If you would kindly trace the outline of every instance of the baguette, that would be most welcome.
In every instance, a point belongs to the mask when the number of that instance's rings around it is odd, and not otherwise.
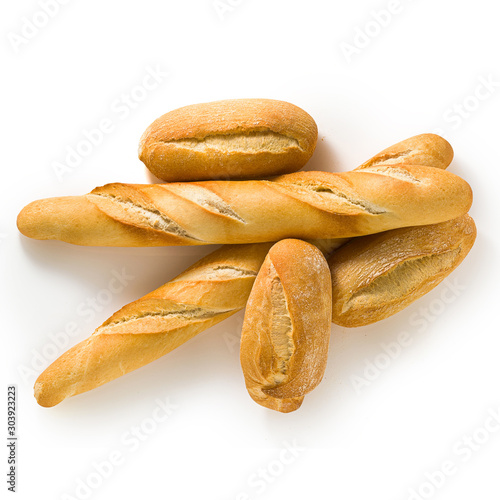
[[[354,327],[367,325],[388,317],[398,312],[434,288],[462,262],[474,244],[476,233],[474,221],[470,216],[465,215],[453,220],[438,224],[398,229],[364,237],[353,239],[331,255],[328,260],[332,276],[333,322],[344,327]]]
[[[250,243],[274,241],[290,237],[301,239],[354,237],[402,227],[442,222],[465,214],[471,206],[472,194],[470,187],[463,179],[447,171],[430,167],[399,164],[387,166],[379,164],[361,170],[342,173],[314,172],[299,172],[261,181],[214,181],[144,185],[112,184],[97,188],[86,196],[47,199],[34,202],[23,209],[18,217],[18,228],[24,235],[38,239],[56,239],[80,245],[129,246],[189,245]]]
[[[287,102],[267,99],[235,99],[192,105],[171,111],[154,121],[144,132],[139,145],[139,158],[156,177],[168,182],[216,179],[254,179],[293,172],[302,168],[313,154],[317,140],[317,127],[312,117],[300,108]]]
[[[446,169],[453,160],[454,154],[452,147],[444,138],[434,134],[421,134],[410,138],[393,145],[377,154],[361,165],[355,170],[360,170],[382,164],[385,165],[393,165],[402,163],[416,165],[423,165],[437,168]]]
[[[90,390],[148,363],[171,351],[194,336],[244,307],[256,275],[272,243],[224,246],[195,264],[176,278],[153,292],[121,309],[102,325],[113,329],[113,334],[102,335],[106,330],[97,329],[91,337],[75,346],[53,362],[39,377],[35,385],[35,396],[40,405],[48,407],[56,405],[68,397]],[[158,306],[163,307],[163,300],[169,311],[207,308],[219,309],[219,314],[204,318],[173,315],[160,315]],[[315,242],[325,254],[329,254],[347,240],[321,240]]]
[[[257,276],[247,304],[241,338],[240,360],[248,392],[252,399],[264,407],[286,413],[296,410],[301,405],[305,395],[315,388],[322,379],[326,366],[331,325],[331,281],[329,269],[323,254],[313,245],[299,240],[287,239],[276,243],[270,250]]]
[[[396,162],[404,162],[405,165],[418,165],[431,166],[435,168],[446,169],[452,162],[454,155],[452,147],[445,139],[435,134],[420,134],[399,142],[377,154],[369,160],[358,167],[354,170],[360,170],[369,166],[382,165],[390,165]],[[324,255],[328,256],[335,249],[330,249],[329,244],[331,240],[325,239],[310,239],[308,241],[318,247]],[[345,241],[349,241],[348,237]]]
[[[87,339],[73,347],[52,363],[38,378],[35,384],[35,396],[40,406],[51,407],[71,396],[90,390],[151,362],[169,352],[199,333],[237,312],[244,307],[257,273],[271,244],[260,244],[222,247],[199,261],[175,278],[158,289],[127,305],[114,314]]]

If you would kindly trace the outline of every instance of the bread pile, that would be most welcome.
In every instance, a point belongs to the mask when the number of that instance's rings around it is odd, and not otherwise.
[[[331,322],[346,327],[365,326],[393,315],[435,287],[464,259],[474,243],[476,228],[468,212],[472,202],[471,187],[462,179],[446,170],[453,158],[453,149],[443,138],[432,134],[418,135],[386,149],[351,172],[298,172],[312,156],[317,140],[317,125],[305,111],[287,102],[262,99],[240,99],[189,106],[165,114],[150,125],[140,140],[139,157],[154,174],[167,183],[144,185],[114,183],[99,187],[86,195],[38,200],[25,207],[18,216],[18,229],[26,236],[38,239],[55,239],[79,245],[124,246],[151,246],[224,244],[169,282],[118,311],[86,339],[67,351],[43,372],[35,383],[35,396],[40,406],[51,407],[72,396],[88,391],[159,358],[206,329],[246,307],[239,356],[248,393],[260,405],[286,413],[300,408],[305,395],[320,383],[326,366]]]

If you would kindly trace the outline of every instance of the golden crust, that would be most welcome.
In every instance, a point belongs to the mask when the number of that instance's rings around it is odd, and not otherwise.
[[[428,166],[437,168],[446,169],[452,162],[454,155],[452,147],[445,139],[435,134],[421,134],[402,141],[382,151],[360,166],[355,170],[358,170],[380,164],[390,165],[402,163]]]
[[[35,385],[35,394],[41,406],[54,406],[66,398],[94,388],[156,359],[213,324],[214,318],[192,318],[196,325],[191,326],[189,322],[179,325],[183,318],[175,318],[176,324],[167,325],[158,316],[152,321],[136,321],[119,324],[120,320],[157,311],[161,300],[170,307],[175,303],[214,309],[238,310],[246,301],[256,274],[271,244],[225,246],[201,260],[170,282],[117,312],[103,325],[105,334],[93,335],[68,351],[43,372]],[[21,212],[18,221],[19,228],[28,236],[45,239],[55,238],[81,244],[109,244],[133,246],[148,244],[170,244],[171,236],[114,221],[86,197],[68,197],[32,203]],[[273,399],[278,411],[292,411],[300,406],[303,397]],[[427,149],[432,157],[436,149],[433,143],[416,142],[414,148]],[[332,239],[320,242],[326,251],[333,248]],[[116,195],[120,187],[115,185],[112,191]],[[88,231],[87,236],[82,240],[82,231]],[[406,156],[406,161],[419,159]],[[407,151],[404,142],[399,144]],[[85,219],[91,220],[86,227]],[[157,332],[164,327],[166,332]]]
[[[61,240],[69,243],[90,246],[122,246],[129,247],[179,245],[190,244],[182,238],[167,235],[160,231],[122,223],[119,219],[114,219],[98,208],[98,205],[89,200],[87,196],[69,196],[52,198],[34,201],[22,209],[17,218],[17,226],[20,232],[27,237],[44,240],[49,239]]]
[[[293,411],[299,407],[305,395],[317,386],[322,379],[326,365],[330,332],[331,304],[331,281],[327,264],[321,252],[311,244],[299,240],[287,239],[276,243],[269,252],[256,279],[247,305],[241,339],[240,359],[248,392],[253,399],[263,406],[282,412]]]
[[[123,246],[190,245],[248,243],[274,241],[285,238],[314,239],[344,238],[364,235],[401,227],[442,222],[465,214],[472,204],[471,188],[463,179],[447,171],[430,167],[399,164],[389,166],[377,165],[346,173],[300,172],[260,181],[214,181],[144,185],[110,184],[96,189],[86,196],[40,200],[25,207],[18,216],[18,229],[27,236],[39,239],[57,239],[83,245]]]
[[[293,172],[302,168],[313,154],[317,140],[317,127],[312,117],[299,107],[286,102],[267,99],[234,99],[186,106],[167,113],[156,120],[148,127],[141,138],[139,146],[139,157],[154,175],[165,181],[186,181],[210,179],[254,179]]]
[[[95,388],[157,359],[201,332],[235,313],[244,307],[257,273],[271,244],[263,244],[223,247],[202,259],[177,277],[156,290],[123,308],[112,316],[87,339],[73,347],[52,363],[38,378],[35,385],[35,396],[39,404],[46,407],[54,406],[69,397]]]
[[[476,236],[476,228],[473,220],[468,214],[443,223],[425,226],[404,228],[354,239],[333,253],[328,260],[332,277],[333,296],[333,308],[332,321],[336,324],[347,327],[364,326],[386,318],[398,312],[434,288],[460,264],[472,247]]]

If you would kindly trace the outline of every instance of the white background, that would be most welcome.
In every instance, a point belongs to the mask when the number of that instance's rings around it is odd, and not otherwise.
[[[498,196],[500,89],[498,10],[492,0],[470,2],[419,0],[306,1],[222,0],[217,11],[212,0],[68,1],[41,27],[26,27],[30,21],[45,22],[38,1],[3,2],[1,19],[3,76],[1,82],[2,184],[0,234],[2,329],[2,394],[12,382],[18,387],[18,499],[102,498],[257,499],[312,497],[379,500],[499,498],[500,430],[482,431],[490,413],[500,411],[500,339],[498,335]],[[164,112],[191,103],[238,97],[265,97],[290,101],[306,109],[317,121],[321,140],[308,169],[349,170],[389,145],[415,134],[439,130],[453,145],[456,156],[450,170],[468,179],[476,195],[471,213],[478,225],[478,241],[468,257],[445,283],[401,313],[373,326],[350,330],[333,326],[330,358],[324,380],[296,413],[284,415],[259,407],[247,396],[239,366],[237,342],[243,314],[223,322],[155,363],[48,410],[37,406],[32,394],[33,381],[44,367],[67,348],[54,348],[53,337],[75,322],[78,334],[64,337],[70,346],[84,339],[117,309],[169,280],[213,247],[152,249],[86,248],[61,243],[29,240],[17,233],[15,219],[22,206],[37,198],[84,193],[107,182],[152,182],[136,153],[139,137],[148,124]],[[58,178],[53,167],[106,117],[114,127],[75,168]],[[124,271],[135,278],[109,301],[106,291],[113,273]],[[137,90],[149,68],[170,73],[144,94]],[[97,477],[93,463],[102,462],[120,452],[122,460],[106,478]],[[152,428],[159,397],[177,406],[169,418]],[[385,345],[395,342],[403,331],[412,339],[391,361],[383,354]],[[137,447],[129,439],[136,426],[149,430]],[[452,463],[453,475],[435,474],[445,461]],[[133,92],[142,100],[123,106],[123,95]],[[440,297],[451,282],[453,300],[446,305]],[[90,314],[87,300],[108,301]],[[281,450],[294,441],[301,448],[295,455]],[[364,376],[366,384],[358,391],[354,382]],[[482,442],[465,444],[467,434]],[[430,474],[440,487],[425,484]],[[91,480],[90,492],[78,485]],[[6,464],[7,447],[0,458]],[[491,81],[488,91],[481,81]]]

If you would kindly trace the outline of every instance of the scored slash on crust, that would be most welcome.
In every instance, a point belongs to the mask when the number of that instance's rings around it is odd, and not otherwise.
[[[129,200],[125,200],[111,194],[99,193],[86,195],[91,202],[96,198],[103,198],[109,200],[123,211],[126,217],[130,216],[133,220],[134,225],[141,226],[150,229],[158,230],[166,233],[173,234],[180,237],[201,241],[201,239],[194,237],[173,220],[162,213],[157,209],[147,208],[140,205]]]
[[[210,149],[224,153],[238,152],[243,153],[254,154],[263,152],[270,153],[280,153],[288,149],[293,148],[303,151],[297,139],[289,136],[268,130],[263,131],[256,131],[244,134],[239,131],[224,133],[226,134],[213,134],[207,135],[201,138],[190,138],[163,140],[158,141],[162,144],[169,145],[194,151],[205,151]]]
[[[222,315],[234,312],[238,309],[219,309],[179,303],[174,305],[174,309],[170,310],[166,309],[172,304],[167,303],[165,310],[145,311],[137,314],[104,324],[95,331],[93,335],[124,333],[121,331],[123,327],[137,329],[137,332],[127,331],[127,333],[158,333],[170,330],[179,327],[177,319],[181,322],[189,322],[200,321],[213,318]],[[151,324],[149,320],[154,318],[155,329],[151,331]]]

